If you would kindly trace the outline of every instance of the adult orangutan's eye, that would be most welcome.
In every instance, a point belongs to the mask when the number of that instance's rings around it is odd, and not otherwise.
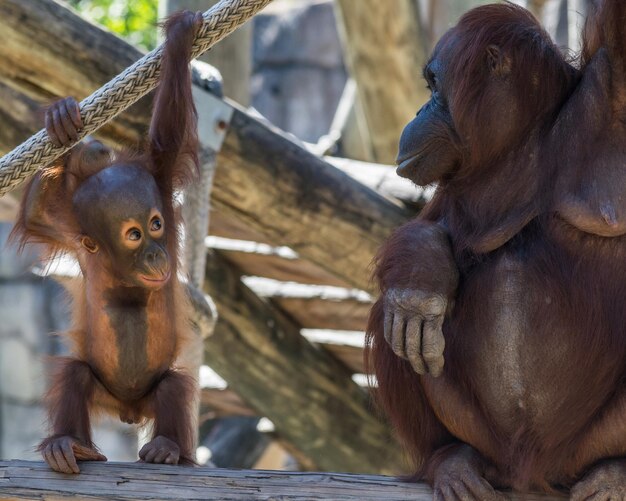
[[[132,229],[127,232],[127,237],[129,240],[136,241],[140,240],[142,236],[141,231],[135,228],[136,229]]]
[[[152,220],[150,229],[152,230],[150,231],[159,231],[162,227],[162,223],[160,219],[158,218],[156,218]]]

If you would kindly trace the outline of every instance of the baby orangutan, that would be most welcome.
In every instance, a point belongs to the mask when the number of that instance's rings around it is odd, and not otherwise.
[[[38,446],[51,469],[65,473],[79,473],[78,460],[107,460],[92,443],[90,415],[98,410],[118,414],[123,422],[143,424],[153,419],[153,439],[138,452],[144,462],[173,464],[194,462],[192,405],[196,388],[195,378],[175,365],[190,328],[188,299],[177,276],[178,256],[178,218],[174,205],[174,193],[198,172],[196,114],[192,99],[189,60],[191,48],[202,19],[200,14],[182,12],[169,18],[165,25],[167,38],[146,151],[141,155],[117,155],[96,140],[79,144],[58,165],[47,168],[32,180],[23,197],[19,219],[14,232],[22,244],[31,241],[44,243],[51,254],[62,252],[74,256],[80,264],[84,280],[73,292],[73,324],[69,333],[73,346],[71,357],[58,359],[48,396],[48,409],[52,434]],[[77,139],[82,123],[79,107],[74,99],[68,98],[51,105],[46,117],[46,128],[51,141],[59,145],[68,145]]]

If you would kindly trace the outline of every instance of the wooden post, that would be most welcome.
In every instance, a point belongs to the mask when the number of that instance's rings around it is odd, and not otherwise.
[[[418,8],[415,0],[382,1],[378,0],[337,0],[339,26],[344,44],[344,51],[351,74],[357,83],[360,100],[363,106],[376,161],[388,164],[393,163],[397,154],[398,139],[404,126],[427,99],[429,95],[421,78],[421,73],[428,49],[420,24]]]

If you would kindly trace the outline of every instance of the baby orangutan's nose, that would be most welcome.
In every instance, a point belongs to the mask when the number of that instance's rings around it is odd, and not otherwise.
[[[146,251],[145,258],[147,266],[151,273],[155,275],[166,275],[169,271],[169,263],[167,258],[167,254],[160,248],[155,246]]]

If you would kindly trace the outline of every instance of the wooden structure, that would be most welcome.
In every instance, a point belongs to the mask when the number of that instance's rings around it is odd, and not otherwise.
[[[317,500],[334,501],[356,500],[363,501],[432,501],[432,491],[423,485],[404,483],[389,477],[369,475],[353,475],[337,473],[315,473],[175,467],[160,465],[109,463],[81,463],[81,475],[64,475],[53,472],[42,462],[0,461],[0,500],[14,500],[18,499],[35,500],[88,499],[99,500],[181,500],[250,501],[254,500],[273,501],[313,501]],[[510,495],[509,499],[513,501],[555,501],[566,497],[552,497],[531,495]]]

